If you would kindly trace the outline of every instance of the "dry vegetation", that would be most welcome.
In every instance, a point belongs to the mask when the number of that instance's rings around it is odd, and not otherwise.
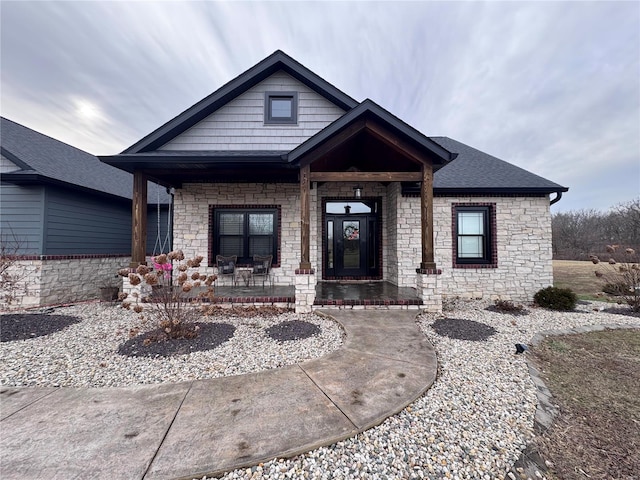
[[[581,297],[584,298],[607,300],[602,294],[603,281],[595,276],[595,265],[590,261],[553,260],[554,285],[561,288],[569,288]]]
[[[637,479],[640,469],[640,401],[640,330],[617,330],[548,338],[532,352],[545,377],[545,381],[560,411],[550,429],[543,435],[536,438],[536,446],[543,459],[552,463],[547,477],[555,480],[616,479],[626,480]],[[585,261],[554,260],[554,284],[562,288],[569,288],[584,298],[604,300],[614,298],[602,294],[603,280],[594,274],[595,264]]]
[[[617,330],[549,338],[535,349],[536,362],[542,367],[547,385],[560,408],[560,412],[550,429],[536,440],[541,456],[553,464],[549,477],[566,480],[581,479],[635,479],[640,471],[640,392],[640,330]]]

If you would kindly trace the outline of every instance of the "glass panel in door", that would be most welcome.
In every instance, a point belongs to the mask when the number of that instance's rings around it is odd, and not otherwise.
[[[343,269],[360,269],[361,266],[360,261],[361,250],[360,252],[360,220],[342,220],[343,244]]]

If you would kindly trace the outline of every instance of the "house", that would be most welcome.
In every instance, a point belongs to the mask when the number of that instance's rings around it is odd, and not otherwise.
[[[188,255],[202,254],[213,272],[216,254],[237,255],[240,262],[249,263],[253,254],[273,255],[273,277],[276,285],[295,285],[296,311],[310,311],[316,302],[317,287],[325,282],[383,282],[414,289],[422,309],[440,311],[443,296],[486,297],[526,301],[539,289],[552,284],[550,205],[568,189],[447,137],[428,137],[368,99],[359,103],[281,51],[276,52],[117,155],[100,157],[103,162],[134,174],[134,201],[146,206],[143,187],[148,176],[175,190],[174,244]],[[133,263],[144,261],[144,224],[134,219]]]
[[[1,240],[6,254],[17,255],[14,267],[20,269],[21,285],[11,306],[28,307],[98,298],[99,288],[119,281],[114,274],[117,269],[129,265],[131,256],[132,178],[130,174],[100,162],[97,157],[2,117],[0,128],[1,149],[0,166],[0,214]],[[151,233],[143,250],[150,253],[163,242],[157,243],[158,211],[160,214],[160,237],[168,250],[167,231],[170,227],[168,213],[170,198],[164,187],[149,183],[148,225]],[[0,305],[7,307],[3,294]]]

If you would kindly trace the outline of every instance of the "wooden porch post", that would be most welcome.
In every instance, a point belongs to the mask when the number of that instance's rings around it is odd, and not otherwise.
[[[310,173],[310,165],[301,166],[300,173],[300,181],[301,235],[301,259],[299,268],[302,270],[311,270],[310,257]]]
[[[435,270],[436,266],[434,259],[433,219],[433,170],[432,165],[428,165],[424,164],[422,168],[421,203],[421,220],[422,254],[422,260],[420,265],[420,269],[425,270]]]
[[[131,267],[136,268],[138,265],[146,263],[147,216],[147,178],[141,171],[135,171],[133,181],[132,216],[132,250]]]

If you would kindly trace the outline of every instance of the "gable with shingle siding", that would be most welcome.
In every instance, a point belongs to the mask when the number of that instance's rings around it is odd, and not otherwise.
[[[20,169],[16,164],[12,162],[7,158],[3,155],[0,155],[0,173],[4,173],[16,171]]]
[[[284,72],[279,71],[243,93],[198,123],[159,148],[159,150],[184,151],[205,150],[291,150],[342,116],[346,112],[310,88]],[[264,125],[265,92],[279,92],[298,92],[298,122],[294,125]]]

